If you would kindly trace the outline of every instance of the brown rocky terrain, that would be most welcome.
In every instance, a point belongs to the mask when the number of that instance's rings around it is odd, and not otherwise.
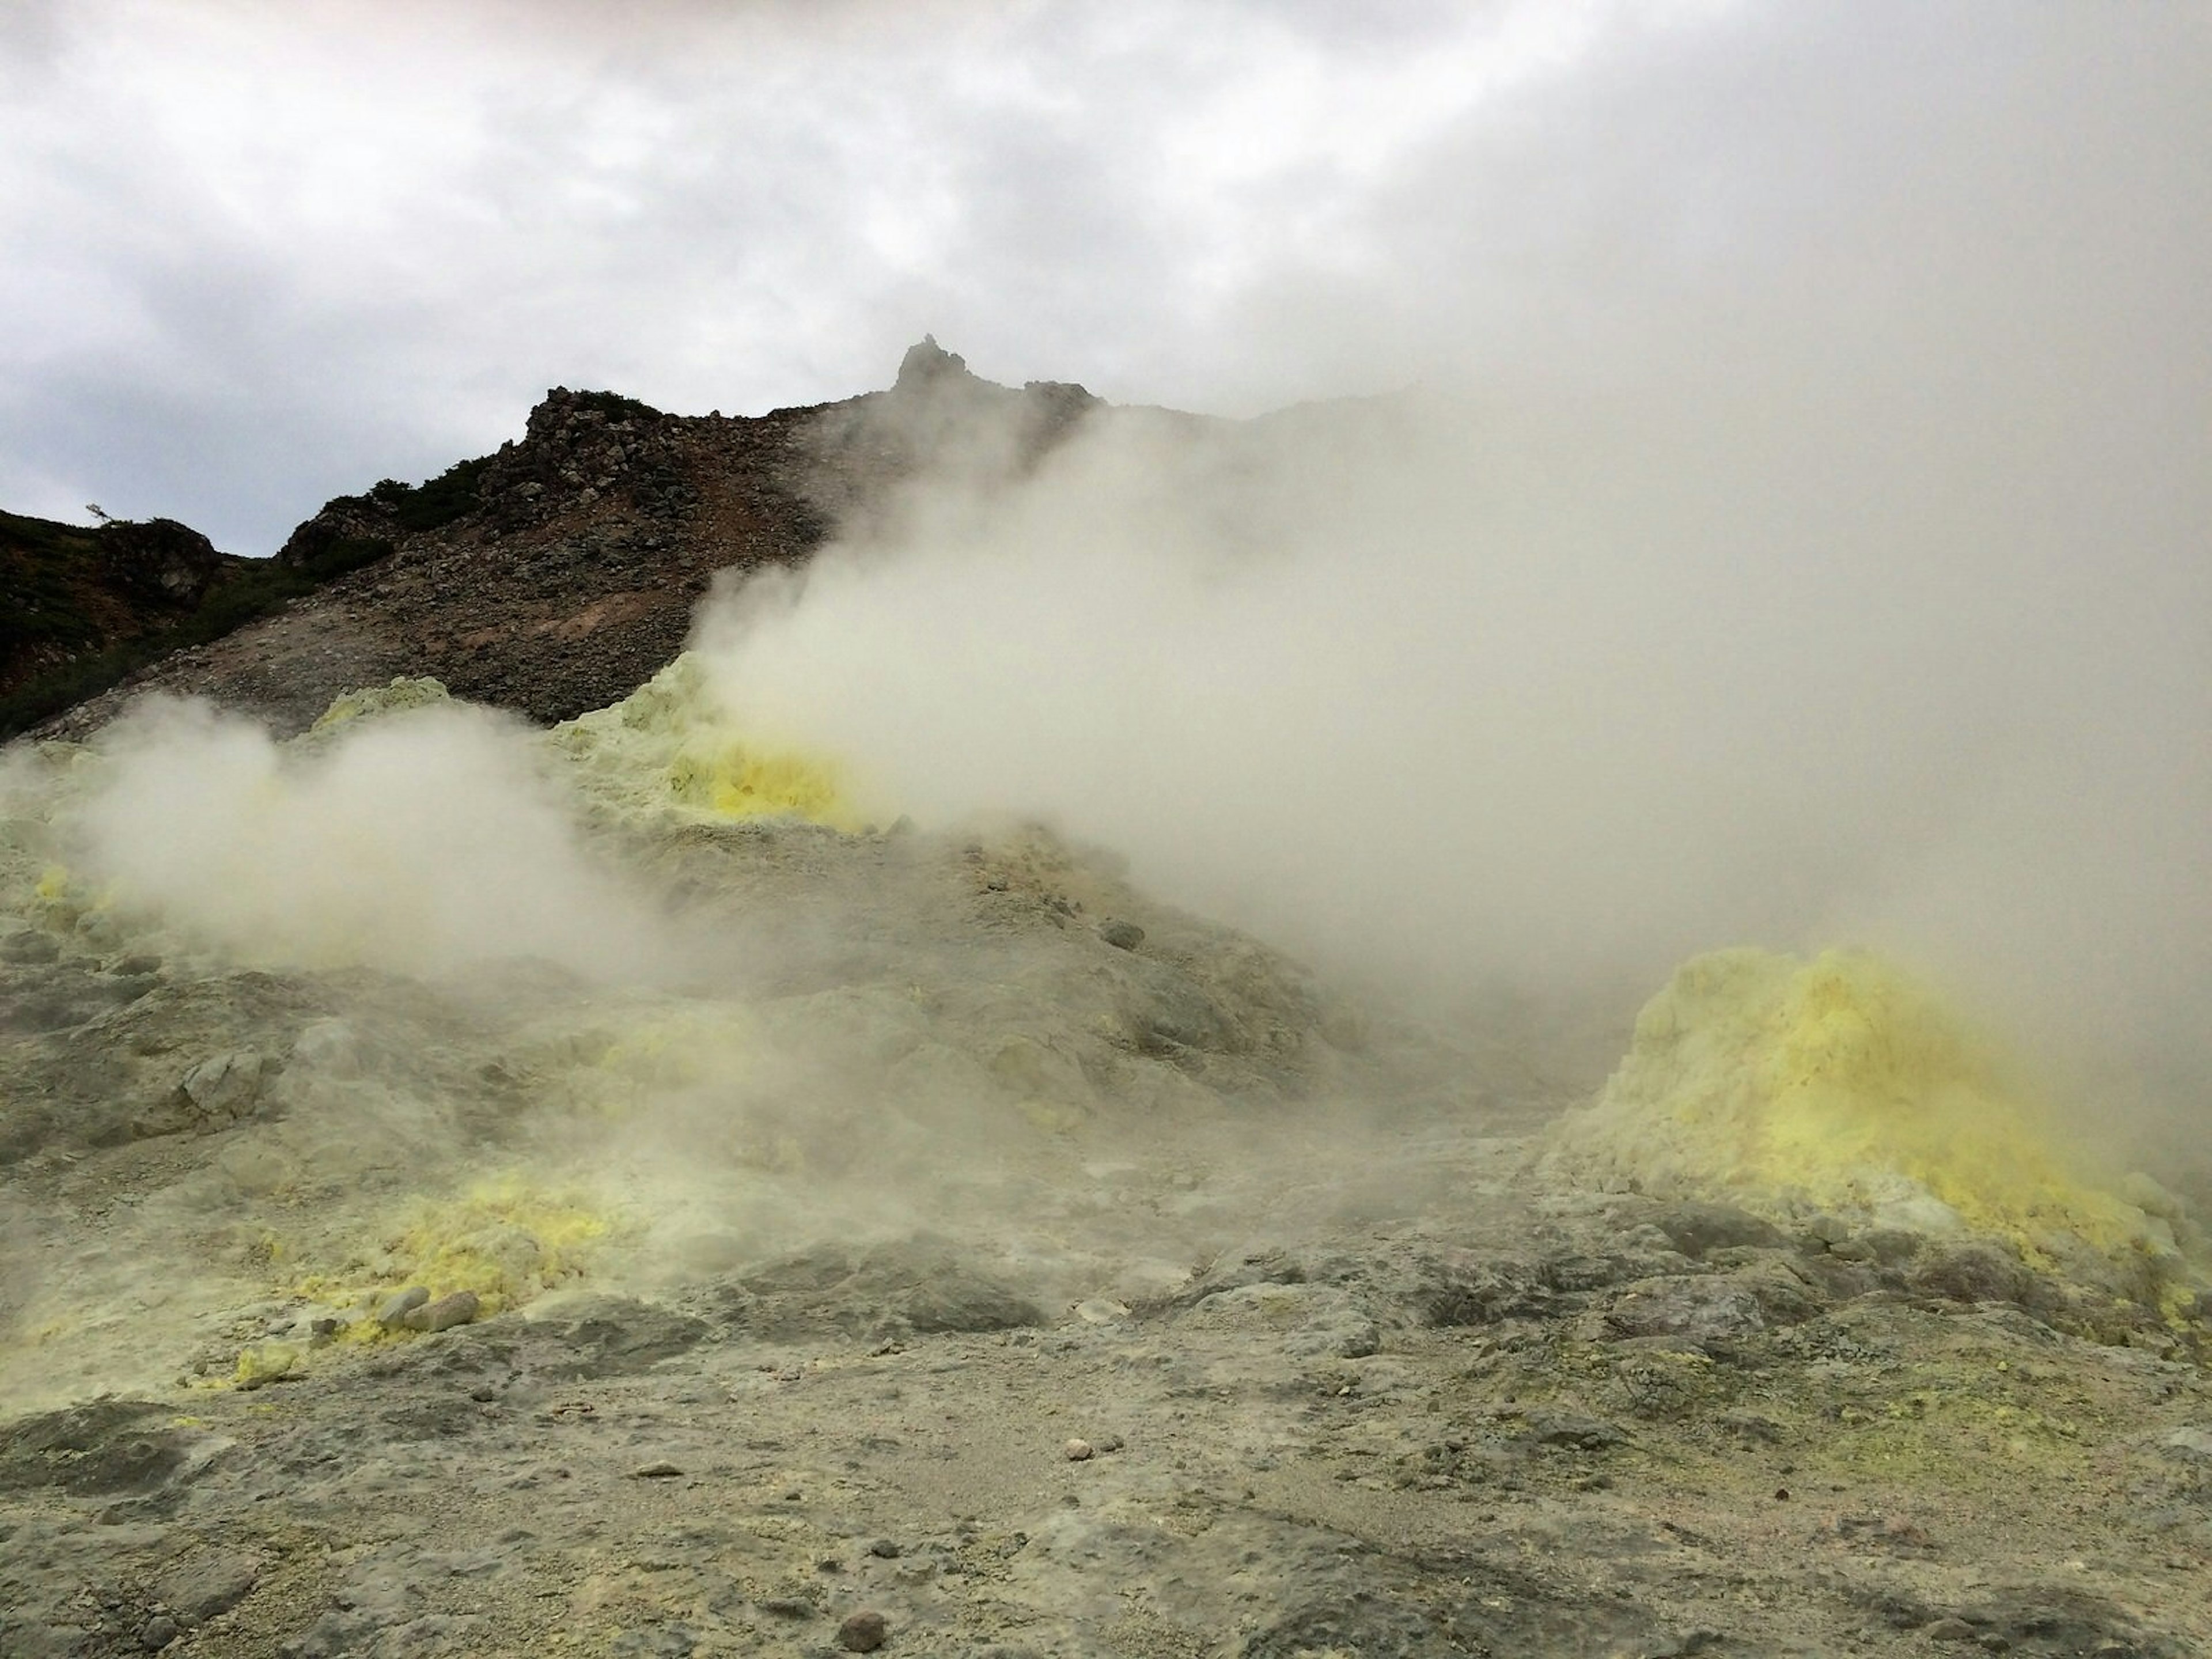
[[[930,340],[909,351],[891,389],[832,403],[748,416],[667,415],[617,394],[554,389],[529,416],[524,436],[415,490],[393,483],[331,501],[296,529],[276,556],[279,566],[303,571],[350,550],[392,550],[221,639],[179,651],[40,727],[40,736],[82,737],[147,691],[204,694],[290,732],[304,727],[341,691],[404,675],[437,678],[459,696],[550,723],[618,701],[682,649],[695,607],[719,571],[801,562],[839,524],[860,518],[896,482],[988,426],[998,445],[984,465],[1025,465],[1098,402],[1079,386],[1036,381],[1018,391],[985,382]]]

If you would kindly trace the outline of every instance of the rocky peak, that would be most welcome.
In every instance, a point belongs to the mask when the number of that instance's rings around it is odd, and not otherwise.
[[[894,386],[894,391],[908,392],[933,387],[948,380],[976,380],[968,369],[964,357],[942,349],[933,335],[926,334],[922,341],[909,348],[902,358]]]

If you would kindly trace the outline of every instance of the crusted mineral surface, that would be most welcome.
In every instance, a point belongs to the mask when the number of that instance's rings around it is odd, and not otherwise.
[[[1700,957],[1644,1011],[1614,1078],[1592,1097],[1501,1029],[1421,1029],[1348,1002],[1267,945],[1149,899],[1105,857],[1026,825],[942,835],[908,829],[833,767],[764,744],[678,664],[623,703],[536,734],[391,686],[236,776],[243,811],[283,815],[322,778],[421,732],[467,732],[566,815],[567,836],[483,864],[437,902],[549,944],[533,953],[453,928],[419,961],[367,923],[335,933],[299,914],[245,955],[199,885],[164,896],[99,866],[81,830],[118,757],[68,744],[11,750],[0,771],[0,1653],[19,1656],[822,1653],[1355,1656],[2011,1653],[2185,1657],[2212,1647],[2212,1429],[2196,1173],[2185,1158],[2134,1177],[2073,1146],[2021,1068],[1909,975],[1864,956]],[[532,919],[577,896],[544,884],[490,905],[532,857],[582,883],[653,952],[600,968]],[[463,836],[373,866],[433,884]],[[295,911],[347,899],[307,847]]]

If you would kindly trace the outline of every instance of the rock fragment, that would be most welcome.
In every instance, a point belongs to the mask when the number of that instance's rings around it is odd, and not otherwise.
[[[473,1322],[480,1311],[481,1304],[475,1291],[461,1290],[410,1309],[402,1316],[405,1328],[421,1333],[434,1333]]]
[[[386,1330],[403,1328],[408,1315],[429,1303],[430,1297],[427,1287],[413,1286],[398,1292],[386,1300],[377,1313],[378,1322]]]
[[[1109,945],[1123,951],[1133,951],[1144,940],[1146,936],[1144,929],[1133,923],[1117,920],[1109,920],[1102,923],[1097,930],[1101,939]]]
[[[59,942],[46,933],[27,930],[9,936],[0,943],[0,961],[25,965],[50,963],[58,960],[61,953]]]
[[[262,1567],[259,1559],[246,1554],[227,1554],[207,1558],[164,1576],[155,1586],[161,1600],[185,1619],[201,1624],[239,1604],[255,1587]]]
[[[234,1386],[242,1391],[252,1391],[298,1374],[301,1359],[298,1350],[289,1343],[271,1341],[246,1347],[240,1352],[233,1376]]]
[[[265,1063],[259,1054],[247,1048],[212,1056],[192,1067],[178,1085],[193,1115],[204,1124],[238,1121],[249,1115],[261,1092]]]
[[[1068,1462],[1082,1462],[1090,1460],[1096,1455],[1096,1449],[1089,1441],[1079,1437],[1071,1437],[1064,1443],[1063,1455]]]
[[[851,1614],[842,1622],[837,1633],[838,1645],[845,1650],[854,1652],[872,1652],[882,1647],[888,1638],[888,1622],[884,1615],[873,1610],[863,1610]]]

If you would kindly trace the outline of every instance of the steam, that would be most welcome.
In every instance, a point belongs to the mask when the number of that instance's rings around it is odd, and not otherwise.
[[[1794,949],[1857,939],[1904,947],[2063,1042],[2112,1036],[2206,1060],[2195,1013],[2212,984],[2212,852],[2194,828],[2212,820],[2212,673],[2195,501],[2106,465],[2113,444],[2172,449],[2155,422],[2115,434],[2107,411],[2046,407],[2029,423],[1911,412],[1912,362],[1795,351],[1776,337],[1757,382],[1674,372],[1597,394],[1525,383],[1474,400],[1420,394],[1296,412],[1245,428],[1184,428],[1139,411],[1097,415],[1030,477],[994,486],[957,459],[915,489],[890,527],[725,598],[702,617],[696,641],[734,718],[848,759],[893,809],[938,823],[985,811],[1030,812],[1128,853],[1139,882],[1404,994],[1447,1000],[1483,988],[1651,987],[1685,954],[1739,941]],[[1998,378],[1971,406],[1995,416],[2026,389]]]
[[[74,822],[86,866],[123,904],[154,911],[198,939],[246,961],[306,968],[364,964],[416,975],[445,975],[494,957],[537,957],[602,980],[644,971],[657,947],[641,903],[581,848],[574,808],[537,769],[526,729],[482,708],[439,705],[362,724],[309,753],[287,753],[261,726],[193,702],[146,704],[107,734],[103,775]]]

